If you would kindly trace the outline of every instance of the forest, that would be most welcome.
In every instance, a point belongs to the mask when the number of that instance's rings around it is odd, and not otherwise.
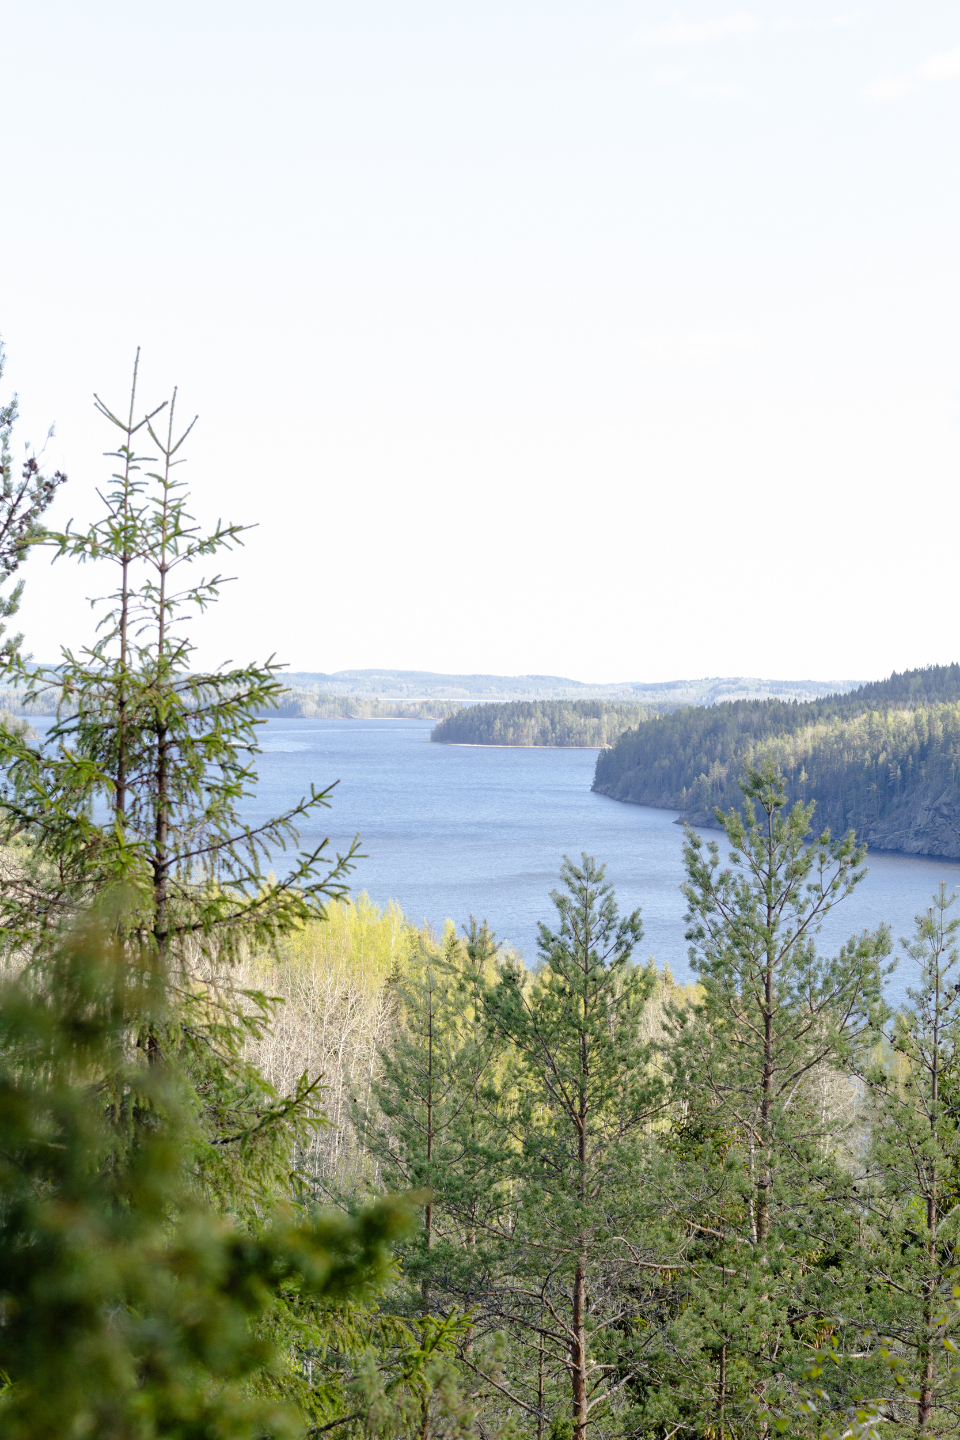
[[[42,740],[25,721],[0,725],[0,1430],[10,1440],[283,1440],[320,1436],[422,1440],[765,1440],[780,1434],[828,1440],[955,1435],[960,1424],[958,1225],[960,1221],[960,921],[946,892],[935,895],[900,952],[915,975],[909,1010],[891,1014],[882,997],[893,941],[882,921],[827,955],[817,950],[818,925],[863,880],[865,851],[851,832],[836,840],[812,832],[813,812],[777,769],[793,752],[741,766],[739,801],[723,818],[723,849],[688,830],[683,851],[692,985],[639,960],[642,913],[621,914],[600,862],[586,854],[561,857],[529,967],[473,915],[437,934],[347,891],[357,849],[300,848],[299,827],[333,803],[332,786],[251,828],[240,812],[256,783],[257,729],[285,686],[274,662],[206,672],[195,665],[192,618],[220,598],[216,567],[244,535],[238,523],[197,524],[181,466],[192,425],[178,423],[175,401],[143,407],[136,372],[123,406],[96,405],[115,448],[95,520],[56,531],[43,518],[66,476],[11,459],[16,404],[1,409],[0,566],[5,621],[17,614],[24,561],[41,545],[67,563],[110,567],[111,586],[92,617],[89,644],[44,667],[25,660],[20,635],[5,633],[2,654],[9,690],[61,696],[60,712]]]
[[[266,715],[275,714],[291,718],[339,718],[362,719],[391,718],[418,719],[441,719],[459,710],[461,702],[430,699],[415,701],[396,701],[373,696],[340,695],[299,690],[289,686],[275,706],[262,712]]]
[[[541,700],[481,704],[460,708],[440,721],[433,729],[430,739],[439,743],[519,746],[606,747],[631,726],[636,726],[661,711],[650,706],[614,704],[600,700]]]
[[[798,798],[816,803],[815,825],[841,833],[851,828],[872,847],[954,858],[960,855],[960,791],[957,784],[960,752],[960,666],[954,664],[904,672],[844,694],[804,703],[745,701],[679,710],[624,733],[613,748],[598,757],[593,789],[617,799],[679,810],[684,819],[701,826],[717,825],[714,810],[739,804],[739,779],[745,766],[774,762]]]

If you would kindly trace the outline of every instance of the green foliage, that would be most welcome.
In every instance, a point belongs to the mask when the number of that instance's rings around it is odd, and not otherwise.
[[[422,1324],[458,1314],[465,1316],[458,1356],[471,1351],[469,1374],[487,1395],[502,1367],[497,1324],[486,1311],[483,1280],[489,1261],[489,1238],[503,1211],[503,1141],[492,1091],[503,1059],[501,1038],[485,1023],[484,1001],[495,972],[497,946],[489,928],[472,920],[460,940],[449,926],[441,945],[424,932],[409,931],[405,953],[398,954],[387,989],[393,1022],[382,1046],[368,1102],[353,1107],[356,1130],[388,1188],[416,1192],[422,1199],[422,1226],[401,1256],[401,1283],[393,1299],[401,1310]],[[501,1422],[487,1411],[485,1425],[499,1430]]]
[[[662,707],[616,704],[599,700],[540,700],[491,703],[465,707],[439,722],[432,732],[431,739],[440,743],[518,746],[548,746],[594,748],[608,745],[626,730],[662,712]]]
[[[633,966],[631,955],[641,933],[638,913],[621,919],[601,868],[586,856],[580,865],[564,862],[564,892],[554,893],[559,928],[541,927],[542,966],[535,978],[508,956],[495,967],[496,948],[487,928],[472,921],[460,940],[449,930],[441,947],[415,938],[389,983],[397,1021],[382,1052],[370,1108],[356,1119],[359,1133],[389,1184],[424,1187],[423,1225],[415,1243],[404,1247],[398,1302],[408,1315],[441,1316],[465,1310],[471,1326],[455,1357],[463,1386],[473,1385],[485,1432],[510,1421],[564,1434],[609,1416],[624,1383],[609,1371],[625,1350],[621,1330],[641,1307],[634,1277],[648,1244],[637,1186],[648,1125],[662,1090],[642,1028],[654,976]]]
[[[350,858],[305,852],[278,882],[268,862],[330,793],[323,790],[253,831],[239,817],[255,782],[256,727],[263,713],[294,702],[272,663],[197,675],[185,622],[219,597],[220,575],[197,579],[189,569],[242,542],[240,526],[196,527],[177,474],[187,430],[136,411],[136,376],[125,418],[97,403],[122,440],[101,517],[51,537],[60,557],[115,567],[94,644],[40,674],[6,648],[6,678],[60,705],[48,745],[21,726],[3,726],[0,1050],[0,1433],[35,1440],[344,1436],[404,1440],[761,1438],[790,1433],[827,1440],[955,1434],[959,1418],[960,1006],[958,926],[943,890],[906,948],[921,973],[910,1011],[890,1021],[879,994],[889,939],[882,925],[825,957],[815,941],[822,920],[863,878],[863,847],[812,833],[812,817],[882,826],[936,787],[949,799],[960,741],[960,666],[917,672],[811,704],[745,702],[657,717],[637,706],[561,701],[462,708],[433,738],[507,744],[602,744],[624,724],[636,725],[598,765],[598,789],[702,813],[743,774],[743,805],[716,814],[731,853],[686,834],[688,937],[698,984],[684,992],[634,961],[640,912],[621,918],[601,865],[564,859],[554,928],[542,924],[536,972],[501,952],[485,924],[435,935],[343,891]],[[0,580],[16,570],[61,477],[12,479],[9,406],[1,412]],[[383,1186],[408,1192],[407,1202],[376,1199]],[[138,454],[146,436],[160,461]]]
[[[330,1307],[370,1294],[386,1277],[390,1243],[406,1225],[402,1206],[383,1205],[358,1218],[280,1214],[254,1232],[229,1223],[198,1180],[196,1162],[212,1141],[195,1083],[181,1063],[133,1043],[137,1035],[170,1031],[169,985],[158,964],[90,928],[0,988],[0,1305],[0,1368],[7,1380],[0,1398],[0,1426],[5,1436],[63,1440],[94,1434],[104,1437],[299,1435],[304,1427],[294,1407],[256,1398],[256,1380],[273,1372],[280,1361],[262,1326],[290,1298]]]
[[[957,1121],[960,1098],[960,988],[958,984],[960,919],[949,914],[956,900],[942,885],[929,910],[917,916],[913,939],[901,943],[918,970],[918,984],[908,992],[911,1007],[897,1016],[861,1074],[872,1104],[871,1142],[864,1198],[865,1224],[863,1264],[870,1281],[864,1322],[895,1362],[899,1390],[887,1408],[905,1425],[913,1421],[922,1435],[955,1434],[960,1412],[960,1369],[956,1362],[960,1326],[956,1286],[960,1253],[960,1132]]]
[[[197,579],[185,568],[239,542],[239,527],[219,524],[206,534],[194,524],[175,471],[187,433],[175,431],[172,401],[164,430],[136,412],[136,370],[126,419],[97,404],[123,437],[102,517],[87,529],[49,536],[61,556],[113,565],[118,587],[103,603],[97,641],[48,673],[19,668],[23,685],[59,694],[61,710],[46,744],[23,730],[2,735],[4,870],[0,919],[5,963],[23,973],[7,987],[6,1231],[5,1292],[0,1361],[8,1377],[4,1434],[113,1436],[300,1434],[305,1423],[358,1429],[374,1423],[365,1398],[375,1366],[378,1413],[387,1429],[428,1396],[453,1340],[449,1326],[418,1337],[375,1303],[408,1211],[398,1201],[331,1215],[314,1211],[311,1187],[297,1166],[323,1124],[320,1078],[305,1067],[280,1090],[251,1061],[269,1033],[275,1003],[229,968],[254,947],[270,949],[323,918],[327,901],[342,895],[349,855],[326,866],[323,846],[301,855],[281,881],[266,873],[268,857],[296,839],[297,821],[328,801],[322,791],[254,830],[242,824],[238,808],[254,787],[257,713],[282,691],[274,663],[202,675],[190,670],[194,646],[180,624],[217,598],[221,578]],[[67,941],[93,903],[112,939]],[[141,431],[160,453],[159,467],[134,449]]]
[[[688,832],[685,847],[689,937],[701,995],[695,1005],[677,1014],[664,1053],[673,1081],[672,1140],[656,1179],[664,1208],[676,1217],[682,1268],[662,1298],[671,1317],[661,1349],[652,1353],[637,1391],[643,1423],[680,1425],[693,1434],[761,1434],[799,1386],[809,1350],[858,1288],[857,1232],[852,1181],[841,1163],[844,1117],[831,1102],[831,1081],[869,1041],[880,1006],[881,958],[890,950],[886,930],[854,938],[832,959],[818,954],[814,940],[821,921],[863,878],[862,857],[851,836],[835,843],[826,836],[810,844],[810,807],[788,807],[782,780],[771,769],[747,772],[744,810],[721,817],[731,853],[729,867],[721,869],[718,846]]]
[[[505,1130],[511,1142],[503,1163],[516,1199],[501,1219],[500,1293],[528,1367],[539,1366],[538,1390],[564,1391],[576,1440],[584,1440],[588,1425],[603,1418],[629,1378],[629,1347],[623,1343],[640,1308],[636,1277],[650,1258],[644,1208],[637,1198],[646,1130],[662,1103],[662,1084],[651,1064],[651,1046],[640,1039],[642,1013],[654,984],[652,974],[632,964],[632,953],[642,936],[639,910],[621,918],[602,866],[584,854],[579,865],[565,857],[561,873],[564,890],[552,893],[559,923],[556,931],[540,924],[541,968],[531,985],[518,965],[506,965],[487,1002],[491,1025],[510,1045],[510,1063],[501,1091]]]
[[[382,1050],[370,1110],[356,1109],[356,1122],[389,1188],[425,1193],[422,1254],[406,1253],[406,1273],[422,1272],[424,1285],[430,1286],[430,1252],[439,1240],[462,1245],[476,1225],[477,1188],[490,1189],[479,1148],[479,1092],[496,1058],[496,1043],[483,1023],[482,1006],[497,948],[487,927],[472,922],[465,945],[449,929],[442,949],[421,933],[411,934],[408,955],[396,964],[389,985],[389,998],[396,1017],[387,1046]],[[472,1172],[474,1185],[468,1183],[467,1171]]]

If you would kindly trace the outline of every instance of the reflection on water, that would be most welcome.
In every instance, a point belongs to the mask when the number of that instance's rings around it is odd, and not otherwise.
[[[358,863],[352,889],[366,889],[377,902],[394,898],[411,917],[440,926],[448,916],[459,925],[471,914],[486,918],[497,933],[534,959],[538,920],[551,920],[550,890],[555,886],[561,855],[585,850],[605,863],[623,909],[642,906],[645,934],[641,953],[669,965],[677,978],[689,978],[683,919],[681,829],[672,813],[613,802],[590,791],[596,751],[446,747],[429,743],[430,722],[403,720],[277,720],[264,725],[259,790],[248,811],[251,821],[295,802],[312,782],[321,787],[339,778],[331,810],[302,839],[313,842],[327,832],[341,848],[359,831],[367,857]],[[888,921],[896,938],[912,930],[913,918],[942,879],[951,889],[960,886],[960,863],[878,854],[870,857],[868,876],[858,890],[829,916],[820,937],[824,946],[837,945],[854,932]],[[909,959],[891,980],[891,999],[899,999],[905,985],[914,983]]]

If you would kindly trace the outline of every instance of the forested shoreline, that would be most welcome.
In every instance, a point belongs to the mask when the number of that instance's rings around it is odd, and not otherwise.
[[[275,707],[263,713],[269,717],[272,713],[287,718],[338,718],[361,719],[391,718],[439,720],[458,711],[461,702],[432,699],[417,701],[397,701],[375,697],[327,694],[287,689]]]
[[[59,709],[42,737],[24,723],[0,723],[0,1434],[13,1440],[741,1440],[872,1440],[955,1435],[960,1421],[960,1126],[960,924],[942,887],[903,948],[915,977],[910,1010],[892,1015],[883,998],[892,940],[882,918],[834,952],[817,951],[820,922],[863,881],[865,852],[852,834],[824,839],[777,766],[796,767],[804,725],[764,735],[782,750],[740,770],[739,806],[724,816],[724,853],[691,831],[684,839],[686,931],[695,983],[685,987],[642,956],[642,912],[623,915],[596,856],[557,856],[558,885],[544,901],[537,956],[517,957],[474,915],[436,933],[347,889],[361,837],[339,853],[299,838],[334,801],[331,783],[251,827],[240,808],[256,791],[259,728],[288,692],[274,661],[205,672],[194,666],[193,617],[220,599],[219,563],[244,533],[238,524],[196,522],[180,467],[192,426],[176,423],[175,400],[144,408],[135,369],[129,398],[115,411],[98,399],[115,468],[86,527],[47,528],[43,519],[65,475],[45,476],[33,455],[17,475],[9,446],[17,407],[1,409],[0,576],[14,583],[0,603],[4,621],[18,611],[21,564],[41,545],[67,563],[110,566],[110,590],[96,603],[87,645],[44,667],[24,660],[20,636],[5,634],[0,659],[6,685],[32,705],[55,693]],[[949,747],[954,700],[931,701],[925,672],[883,712],[895,744]],[[878,709],[824,709],[817,725],[866,725]],[[678,718],[649,718],[632,737]]]
[[[678,810],[683,818],[699,826],[715,826],[715,810],[738,804],[739,780],[745,766],[771,760],[779,767],[796,797],[816,802],[816,825],[840,833],[851,828],[874,848],[953,858],[960,854],[960,669],[956,664],[905,672],[845,694],[801,704],[739,701],[714,707],[681,709],[622,735],[614,748],[598,757],[593,789],[614,799]]]
[[[439,743],[518,746],[547,746],[579,748],[601,748],[609,745],[628,728],[640,724],[670,707],[612,704],[601,700],[497,702],[461,708],[438,723],[431,734],[431,740]]]

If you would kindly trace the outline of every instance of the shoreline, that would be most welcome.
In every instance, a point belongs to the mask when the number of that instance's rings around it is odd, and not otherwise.
[[[498,744],[489,742],[465,742],[429,741],[450,748],[499,748],[519,750],[556,750],[561,749],[565,750],[598,751],[608,747],[599,746],[519,745]]]

